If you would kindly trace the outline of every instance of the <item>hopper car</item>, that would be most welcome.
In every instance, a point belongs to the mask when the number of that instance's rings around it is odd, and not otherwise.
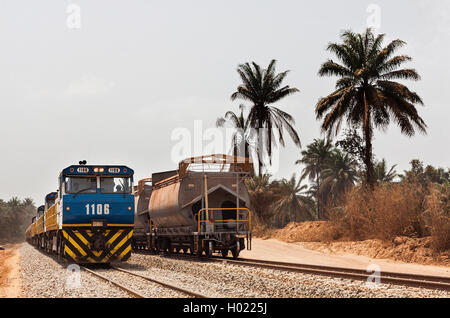
[[[210,155],[206,156],[189,158],[180,162],[177,170],[153,173],[151,178],[140,180],[135,190],[135,203],[136,221],[132,244],[134,249],[146,249],[154,252],[173,253],[181,252],[210,257],[215,253],[226,257],[230,253],[235,259],[244,248],[251,249],[251,216],[249,195],[243,179],[253,174],[253,165],[249,158],[245,158],[226,155]]]

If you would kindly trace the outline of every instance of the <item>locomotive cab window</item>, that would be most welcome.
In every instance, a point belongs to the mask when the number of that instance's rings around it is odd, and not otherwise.
[[[52,198],[54,199],[48,199],[47,202],[47,209],[49,208],[55,204],[55,200],[57,199]]]
[[[65,192],[70,194],[89,193],[96,193],[97,187],[97,182],[95,177],[66,177],[64,182],[65,184]]]
[[[100,180],[100,185],[101,193],[107,194],[118,193],[131,193],[131,178],[127,177],[101,177]]]

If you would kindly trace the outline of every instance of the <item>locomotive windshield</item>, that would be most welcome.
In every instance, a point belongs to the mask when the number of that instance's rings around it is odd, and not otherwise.
[[[65,181],[65,192],[68,193],[72,194],[85,193],[96,193],[97,186],[97,182],[95,177],[66,177],[64,183]]]
[[[109,194],[114,193],[131,193],[131,178],[127,177],[101,177],[100,179],[101,193],[105,193]]]

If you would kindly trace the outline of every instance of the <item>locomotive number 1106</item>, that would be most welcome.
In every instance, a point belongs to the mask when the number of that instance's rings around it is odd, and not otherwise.
[[[86,215],[108,215],[109,213],[109,208],[110,210],[109,204],[87,204],[85,205],[86,211]]]

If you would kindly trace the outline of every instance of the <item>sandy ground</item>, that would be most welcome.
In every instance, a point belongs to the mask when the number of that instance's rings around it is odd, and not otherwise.
[[[398,272],[417,274],[443,276],[450,277],[450,267],[425,265],[406,263],[385,259],[375,259],[364,256],[351,254],[335,255],[307,249],[300,245],[302,243],[290,243],[284,242],[274,239],[263,239],[253,238],[251,251],[245,250],[241,252],[240,257],[247,258],[287,262],[309,264],[354,268],[362,269],[366,270],[369,265],[374,264],[380,266],[381,271]]]
[[[8,297],[13,298],[21,296],[21,287],[22,285],[20,271],[20,254],[19,249],[21,244],[8,244],[4,245],[0,245],[5,250],[0,250],[0,298]]]

